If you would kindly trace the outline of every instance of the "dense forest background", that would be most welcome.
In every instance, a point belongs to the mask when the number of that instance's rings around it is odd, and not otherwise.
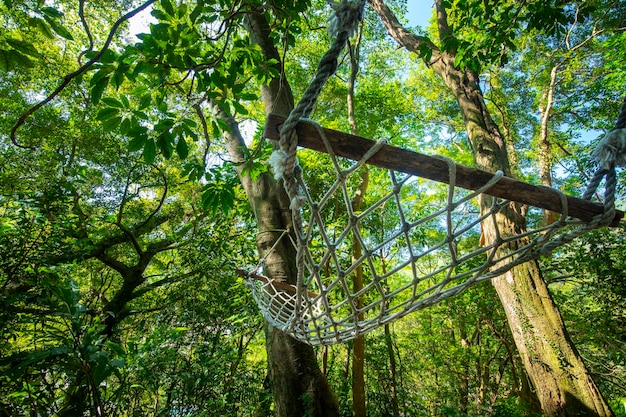
[[[268,91],[292,91],[297,102],[331,41],[325,25],[331,9],[322,1],[84,1],[3,0],[0,4],[0,343],[0,416],[283,416],[277,396],[276,344],[236,268],[256,266],[265,237],[259,205],[249,190],[271,177],[266,162],[273,145],[261,137],[266,111],[280,109],[279,94],[268,102]],[[580,195],[595,167],[590,156],[596,143],[613,127],[626,90],[626,4],[620,1],[528,2],[435,1],[453,35],[441,37],[442,19],[432,9],[429,27],[407,28],[420,40],[438,39],[436,51],[454,52],[454,68],[478,74],[485,104],[502,133],[513,175],[528,182],[554,186],[572,195]],[[487,281],[449,299],[368,334],[363,340],[312,350],[321,378],[337,401],[341,416],[529,416],[547,412],[520,356],[500,299]],[[311,116],[323,125],[431,154],[442,154],[468,166],[474,165],[472,146],[456,98],[432,69],[433,48],[420,46],[416,52],[399,48],[374,8],[367,4],[358,32],[352,37]],[[613,414],[626,417],[626,244],[622,227],[593,231],[539,262],[572,343]],[[327,173],[312,153],[300,162],[324,183]],[[141,11],[152,17],[141,33],[130,33],[128,20]],[[387,1],[400,23],[407,25],[406,1]],[[376,175],[371,174],[360,205],[375,197]],[[435,193],[414,201],[416,211],[429,209]],[[336,415],[313,406],[309,415]],[[623,183],[620,179],[618,205],[623,208]],[[390,227],[384,218],[371,229]],[[272,190],[259,192],[271,203]],[[309,397],[296,398],[306,408]],[[269,47],[258,39],[265,32]]]

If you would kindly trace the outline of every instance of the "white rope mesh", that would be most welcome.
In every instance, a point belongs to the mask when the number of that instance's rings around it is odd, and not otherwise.
[[[479,198],[503,177],[498,171],[489,182],[479,189],[471,191],[456,187],[456,165],[448,160],[448,186],[399,172],[388,171],[386,176],[381,175],[382,169],[370,166],[370,176],[376,177],[376,188],[367,193],[376,199],[365,204],[360,212],[352,211],[352,200],[357,192],[360,175],[359,170],[385,142],[380,140],[360,161],[351,162],[335,154],[322,129],[317,129],[325,144],[328,154],[315,153],[315,166],[304,168],[298,186],[304,197],[300,213],[302,224],[297,248],[302,257],[301,284],[291,288],[282,284],[279,289],[273,280],[250,279],[250,284],[255,299],[264,315],[271,324],[301,340],[314,345],[344,342],[458,293],[472,285],[499,275],[522,263],[540,257],[591,228],[579,221],[567,218],[567,198],[560,193],[564,213],[558,222],[548,226],[529,227],[527,231],[512,236],[500,229],[497,215],[511,208],[514,203],[494,198],[490,208],[481,210]],[[496,236],[491,244],[479,246],[481,223],[493,223]],[[359,267],[364,277],[363,288],[355,292],[352,281]],[[353,259],[354,241],[362,248],[360,258]],[[319,172],[333,179],[331,183],[319,184]],[[538,210],[535,214],[539,224],[541,216]]]
[[[499,171],[483,186],[473,191],[457,187],[456,165],[448,159],[447,188],[412,175],[391,170],[382,178],[379,168],[368,167],[377,178],[376,189],[367,193],[376,196],[357,212],[352,209],[352,199],[358,191],[360,176],[359,170],[386,142],[378,141],[359,161],[351,162],[336,155],[323,130],[318,126],[317,130],[328,155],[316,154],[316,165],[302,172],[296,157],[297,144],[296,125],[309,114],[325,82],[336,69],[337,58],[362,15],[363,1],[331,3],[336,15],[330,27],[338,36],[320,62],[316,76],[298,104],[281,126],[279,146],[269,161],[276,178],[282,181],[291,202],[294,231],[285,230],[281,238],[295,234],[297,278],[295,287],[258,275],[262,270],[262,261],[255,271],[245,272],[254,297],[265,318],[274,326],[311,345],[341,343],[461,292],[470,286],[502,274],[522,263],[548,255],[555,249],[594,228],[610,223],[615,217],[615,165],[626,162],[626,101],[622,109],[616,130],[609,133],[595,155],[601,165],[583,197],[589,200],[606,176],[604,211],[585,224],[568,218],[568,199],[560,192],[561,220],[548,226],[526,227],[515,233],[501,229],[502,218],[519,208],[519,204],[497,198],[481,201],[482,197],[504,176]],[[488,239],[491,243],[479,245],[482,224],[488,224],[495,235]],[[363,277],[363,287],[354,289],[353,277],[357,274]],[[330,172],[331,182],[319,183],[319,176],[328,177]],[[323,170],[323,175],[316,176],[316,170]],[[488,208],[484,201],[493,201]]]

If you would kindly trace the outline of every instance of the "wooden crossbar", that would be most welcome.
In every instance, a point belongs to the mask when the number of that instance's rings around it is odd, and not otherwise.
[[[366,162],[372,165],[417,176],[444,183],[449,183],[449,166],[445,160],[385,144]],[[559,192],[549,187],[533,185],[507,177],[503,177],[484,193],[492,196],[556,212],[563,213]],[[329,129],[323,129],[334,153],[339,156],[358,161],[376,142],[365,138]],[[475,190],[483,186],[493,177],[492,173],[456,164],[456,185],[469,190]],[[587,222],[604,211],[602,205],[573,197],[567,196],[568,209],[567,215]],[[299,145],[312,150],[329,153],[314,124],[306,122],[299,122],[296,128]],[[280,127],[286,118],[271,114],[266,121],[264,136],[269,139],[278,140]],[[616,215],[609,226],[617,226],[624,215],[623,211],[616,210]]]

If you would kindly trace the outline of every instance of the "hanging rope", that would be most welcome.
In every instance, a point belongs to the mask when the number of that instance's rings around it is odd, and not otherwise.
[[[348,0],[343,0],[340,2],[328,1],[334,13],[329,20],[328,30],[330,35],[334,40],[329,49],[319,62],[317,71],[312,81],[295,107],[289,115],[281,129],[279,144],[279,149],[273,152],[270,158],[269,163],[273,170],[275,178],[282,181],[290,201],[290,208],[292,212],[292,222],[297,241],[296,265],[298,273],[297,280],[297,293],[295,305],[295,310],[300,311],[301,295],[304,290],[304,280],[305,262],[303,250],[307,243],[306,238],[302,233],[302,219],[300,209],[305,202],[304,187],[297,161],[296,151],[298,142],[295,130],[297,123],[302,119],[308,117],[326,81],[335,73],[339,56],[346,45],[350,36],[356,31],[362,19],[365,0],[352,1]]]
[[[335,14],[329,19],[328,32],[334,40],[329,49],[321,59],[315,76],[296,106],[291,112],[282,127],[278,150],[274,151],[270,158],[269,163],[273,170],[275,179],[283,179],[287,193],[291,200],[291,209],[295,210],[303,204],[302,192],[298,183],[298,174],[296,152],[298,140],[295,131],[296,124],[303,118],[308,117],[322,89],[329,77],[335,73],[339,56],[346,45],[349,38],[357,29],[363,15],[365,0],[353,1],[345,0],[340,2],[328,1]]]

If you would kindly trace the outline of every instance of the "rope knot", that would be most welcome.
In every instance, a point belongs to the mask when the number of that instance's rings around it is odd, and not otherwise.
[[[280,180],[284,178],[285,174],[285,170],[289,156],[284,150],[280,149],[275,149],[272,153],[269,159],[268,158],[268,163],[272,169],[274,176],[275,180]]]
[[[337,1],[327,0],[327,2],[334,11],[334,14],[328,19],[328,31],[331,36],[335,37],[340,33],[344,31],[348,33],[348,37],[352,36],[356,31],[359,23],[363,17],[363,11],[364,1],[356,0],[345,0]]]
[[[613,164],[620,166],[626,165],[626,128],[618,128],[610,131],[606,135],[598,144],[592,155],[601,166],[602,169],[610,169]]]

